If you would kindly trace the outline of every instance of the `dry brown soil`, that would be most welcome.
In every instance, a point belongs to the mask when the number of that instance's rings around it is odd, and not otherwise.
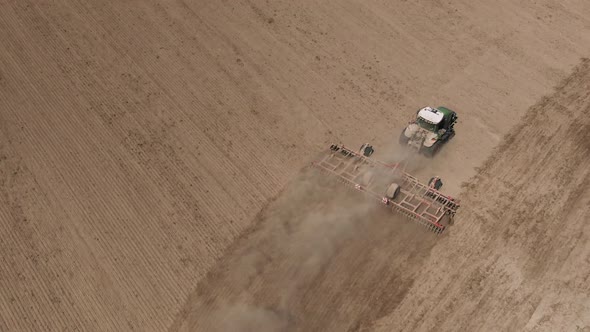
[[[587,172],[587,68],[573,69],[590,51],[590,4],[587,0],[491,1],[329,1],[69,0],[58,1],[0,0],[0,331],[126,330],[157,331],[203,326],[213,328],[225,309],[239,326],[257,323],[247,317],[259,317],[267,326],[308,330],[474,328],[571,329],[589,325],[588,285]],[[416,162],[414,172],[423,179],[436,173],[445,178],[445,190],[464,199],[460,220],[444,238],[435,241],[412,226],[326,184],[321,188],[313,187],[320,179],[300,169],[332,140],[355,146],[370,140],[377,149],[376,157],[395,160],[397,135],[418,107],[429,104],[449,106],[461,114],[456,137],[442,150],[435,163]],[[549,99],[541,99],[570,74],[570,82]],[[285,219],[295,225],[290,235]],[[285,204],[289,198],[302,206]]]
[[[417,225],[390,214],[388,210],[364,200],[358,193],[342,193],[342,184],[329,182],[321,175],[308,170],[287,186],[286,190],[261,213],[254,227],[233,245],[192,294],[177,323],[186,331],[271,331],[454,330],[458,331],[571,330],[590,329],[590,170],[590,117],[590,60],[585,60],[549,97],[544,98],[527,112],[523,120],[483,164],[477,176],[465,185],[463,207],[451,228],[441,237],[428,233]]]
[[[480,169],[478,175],[466,188],[462,195],[464,207],[450,235],[438,242],[420,274],[398,307],[379,323],[379,331],[404,330],[408,331],[437,329],[462,331],[477,330],[500,331],[590,331],[590,166],[590,59],[586,59],[556,90],[554,95],[542,99],[527,112],[522,121],[492,154]]]

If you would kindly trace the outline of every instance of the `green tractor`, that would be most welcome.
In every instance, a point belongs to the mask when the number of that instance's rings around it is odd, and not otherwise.
[[[409,123],[407,127],[402,132],[399,139],[400,145],[409,146],[416,149],[428,157],[433,157],[444,143],[451,139],[455,134],[454,126],[459,118],[455,112],[445,107],[440,106],[436,108],[432,107],[423,107],[417,111],[417,117],[415,121]]]

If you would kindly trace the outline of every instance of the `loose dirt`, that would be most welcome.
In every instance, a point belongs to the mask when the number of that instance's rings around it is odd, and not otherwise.
[[[184,330],[286,331],[431,330],[577,330],[590,327],[589,241],[590,199],[589,169],[590,95],[590,60],[585,60],[552,96],[545,98],[529,110],[523,120],[494,152],[473,180],[465,186],[463,207],[450,231],[439,238],[383,210],[355,195],[341,195],[344,185],[325,185],[322,178],[299,179],[262,215],[255,230],[236,244],[198,287],[184,312]],[[318,192],[335,196],[323,197]]]
[[[196,321],[187,311],[193,304],[209,313],[194,297],[224,260],[232,268],[231,251],[249,247],[245,238],[260,221],[255,217],[294,180],[312,156],[334,140],[355,147],[368,140],[377,148],[376,157],[386,160],[395,157],[395,142],[401,129],[419,106],[444,104],[460,113],[458,133],[433,164],[416,163],[415,173],[424,180],[435,173],[445,178],[445,189],[455,196],[497,145],[533,104],[570,73],[581,57],[590,54],[589,5],[586,0],[521,2],[460,0],[451,2],[304,1],[290,2],[251,0],[241,2],[73,0],[52,2],[0,0],[0,229],[0,330],[166,330]],[[405,286],[415,299],[426,296],[405,282],[415,277],[427,257],[428,243],[417,251],[417,258],[393,264],[384,274],[407,285],[383,295],[392,301],[381,310],[369,311],[370,302],[346,304],[342,312],[360,311],[359,328],[381,317],[385,326],[396,320],[421,328],[439,323],[431,317],[422,324],[417,312],[434,309],[425,302],[419,311],[397,296]],[[351,248],[366,253],[374,238],[387,244],[386,234],[397,235],[390,222],[371,216],[371,227],[361,227],[358,244],[336,245],[343,249],[329,256],[337,262],[356,259]],[[330,309],[310,294],[287,297],[284,307],[299,327],[310,308]],[[350,298],[366,301],[370,296],[359,293],[373,282],[389,286],[388,276],[379,281],[369,272],[354,271],[361,285]],[[276,278],[286,271],[269,263],[269,272],[258,277],[279,288]],[[358,324],[353,317],[342,313],[342,325],[328,319],[320,324],[327,329]],[[268,315],[264,306],[281,302],[254,296],[255,314]],[[507,167],[502,177],[523,177],[529,166]],[[547,298],[536,313],[540,323],[548,310],[568,310],[551,308]],[[325,292],[347,303],[337,287]],[[256,294],[259,288],[237,287],[247,294]],[[549,247],[555,244],[548,238],[537,244]],[[329,284],[320,281],[315,289],[329,289]],[[341,283],[352,286],[352,279],[342,276]],[[393,271],[402,266],[411,277]],[[432,286],[432,279],[416,279]],[[575,184],[576,176],[562,183]],[[215,286],[207,296],[215,299]],[[324,274],[336,276],[329,267]]]

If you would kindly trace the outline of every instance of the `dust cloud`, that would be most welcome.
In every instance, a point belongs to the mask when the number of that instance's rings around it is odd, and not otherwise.
[[[214,317],[217,326],[214,327],[214,331],[243,332],[252,332],[256,331],[263,332],[268,332],[287,331],[289,326],[289,322],[277,312],[270,309],[260,308],[252,305],[248,305],[241,303],[237,303],[227,306],[215,312]]]
[[[229,300],[217,294],[213,295],[217,307],[209,317],[201,316],[193,324],[201,330],[242,332],[251,331],[287,331],[294,325],[291,311],[307,284],[313,281],[322,271],[342,246],[348,241],[370,221],[369,214],[380,205],[362,195],[348,191],[343,184],[337,183],[316,171],[306,170],[299,178],[289,185],[288,189],[259,216],[259,225],[247,238],[248,246],[238,249],[241,253],[232,255],[234,259],[222,263],[225,268],[234,272],[210,281],[221,285],[233,299]],[[274,292],[270,297],[275,299],[268,307],[256,304],[259,291]],[[269,287],[268,284],[280,284],[280,287]]]
[[[281,331],[336,330],[357,326],[369,326],[375,320],[393,310],[413,282],[413,274],[428,255],[435,242],[434,235],[428,234],[418,225],[407,221],[383,207],[380,203],[314,168],[310,167],[302,171],[275,200],[269,203],[257,216],[254,227],[245,232],[227,251],[217,265],[199,285],[186,306],[187,316],[185,325],[192,331]],[[411,161],[411,152],[390,150],[386,163]],[[375,174],[375,178],[388,183],[390,175]],[[324,296],[334,303],[327,306]],[[372,291],[376,289],[382,289],[377,294]]]

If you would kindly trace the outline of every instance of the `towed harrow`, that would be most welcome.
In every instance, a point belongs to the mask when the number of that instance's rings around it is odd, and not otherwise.
[[[401,164],[387,164],[368,157],[372,152],[372,146],[370,153],[363,153],[365,144],[358,153],[339,144],[331,144],[329,152],[324,154],[316,161],[311,164],[324,172],[334,176],[341,182],[372,197],[388,207],[394,212],[399,213],[415,221],[429,230],[440,235],[452,221],[459,206],[460,201],[448,196],[444,195],[432,186],[426,185],[420,182],[413,176],[404,171]]]

